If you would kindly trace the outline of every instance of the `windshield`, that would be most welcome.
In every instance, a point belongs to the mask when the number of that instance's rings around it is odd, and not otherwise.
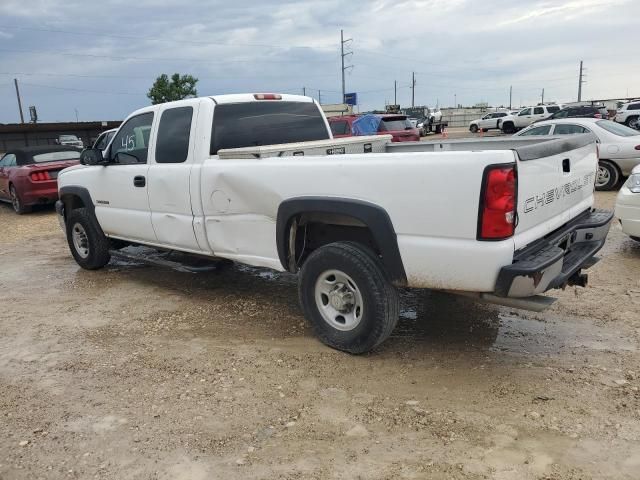
[[[73,150],[68,151],[62,151],[50,152],[39,154],[33,155],[33,161],[36,163],[42,163],[59,161],[70,160],[78,160],[80,157],[80,152]]]
[[[379,131],[397,131],[409,129],[413,128],[409,120],[399,117],[401,118],[391,118],[387,119],[383,118],[380,124]]]
[[[626,126],[618,124],[609,120],[602,120],[596,122],[597,125],[609,132],[615,135],[625,137],[635,136],[640,135],[640,132]]]
[[[323,117],[315,103],[297,102],[267,101],[230,104],[222,104],[215,107],[210,150],[212,155],[217,153],[221,149],[227,149],[266,145],[270,145],[329,139],[329,134]]]
[[[70,141],[76,141],[79,139],[74,135],[60,135],[59,139],[61,140]]]

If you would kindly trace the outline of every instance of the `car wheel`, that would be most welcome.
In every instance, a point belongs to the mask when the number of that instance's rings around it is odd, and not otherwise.
[[[299,277],[299,298],[305,316],[322,342],[333,348],[355,354],[367,353],[388,338],[397,323],[399,315],[399,300],[397,290],[389,281],[379,260],[373,252],[358,244],[349,242],[337,242],[319,248],[311,253],[302,268]]]
[[[10,185],[9,191],[10,191],[11,202],[14,210],[16,214],[21,215],[27,213],[31,211],[31,207],[24,205],[14,185]]]
[[[599,163],[596,178],[595,189],[599,191],[609,191],[615,188],[620,179],[620,173],[616,165],[609,161],[605,160],[600,160]]]
[[[636,116],[632,117],[630,117],[626,120],[625,124],[629,127],[635,129],[640,129],[640,117]]]
[[[108,238],[102,232],[93,216],[89,214],[87,208],[80,208],[71,211],[66,220],[66,229],[68,245],[75,260],[83,269],[94,270],[104,267],[109,262],[110,258],[109,250],[111,245]]]
[[[515,127],[513,123],[509,122],[508,122],[504,124],[502,128],[503,133],[507,134],[511,134],[515,133]]]
[[[478,126],[474,124],[473,123],[470,127],[470,131],[473,133],[477,133],[478,130]]]

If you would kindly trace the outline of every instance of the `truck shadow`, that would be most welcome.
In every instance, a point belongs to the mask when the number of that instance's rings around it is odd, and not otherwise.
[[[190,330],[194,334],[207,336],[232,335],[235,331],[243,336],[265,336],[264,340],[275,338],[313,337],[313,332],[305,320],[298,303],[297,279],[295,275],[239,265],[224,266],[218,271],[194,274],[185,273],[113,259],[106,269],[110,274],[132,280],[160,290],[179,298],[186,312],[179,327],[181,331]],[[488,349],[495,344],[500,326],[499,307],[479,303],[467,298],[426,290],[401,289],[400,293],[401,303],[400,317],[396,328],[390,338],[376,350],[381,352],[398,347],[423,348]],[[202,305],[208,308],[207,327],[202,327]],[[78,275],[92,274],[79,270]],[[193,305],[193,316],[187,314]]]

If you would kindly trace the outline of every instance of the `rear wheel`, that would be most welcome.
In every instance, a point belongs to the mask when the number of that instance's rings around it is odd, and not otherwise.
[[[470,131],[473,133],[477,133],[478,130],[478,126],[474,124],[473,123],[470,127]]]
[[[629,117],[626,122],[625,122],[628,127],[635,129],[640,129],[640,117],[636,116],[632,117]]]
[[[319,248],[311,253],[305,262],[299,275],[299,298],[305,316],[322,342],[333,348],[356,354],[368,352],[384,341],[391,333],[397,322],[399,314],[399,301],[397,291],[389,281],[379,260],[374,253],[359,244],[348,242],[337,242]]]
[[[75,260],[82,268],[90,270],[98,269],[103,267],[109,262],[110,258],[109,250],[110,246],[109,240],[101,231],[93,215],[90,215],[86,208],[80,208],[71,211],[66,220],[66,226],[67,240],[72,254]]]
[[[620,178],[620,173],[616,165],[607,160],[600,160],[598,167],[595,185],[596,190],[601,191],[608,191],[614,189],[619,182]]]
[[[10,185],[9,191],[10,191],[11,202],[15,212],[19,215],[30,212],[32,207],[28,206],[25,206],[22,201],[14,185]]]
[[[506,122],[502,127],[502,129],[503,133],[507,134],[511,134],[515,133],[515,127],[513,123],[511,122]]]

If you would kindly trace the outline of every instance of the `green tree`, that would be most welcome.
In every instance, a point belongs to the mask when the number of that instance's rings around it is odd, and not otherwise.
[[[154,83],[147,94],[148,98],[152,100],[152,104],[157,104],[179,100],[189,97],[197,97],[197,92],[195,86],[199,80],[191,75],[181,75],[175,72],[170,78],[165,74],[160,75]]]

